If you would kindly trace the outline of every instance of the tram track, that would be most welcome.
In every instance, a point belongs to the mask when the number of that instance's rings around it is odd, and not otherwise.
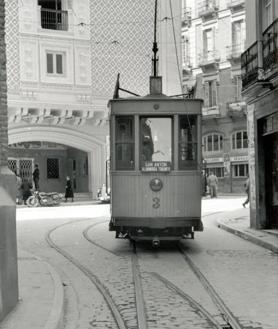
[[[211,325],[211,328],[222,329],[242,329],[242,326],[238,322],[231,312],[221,299],[212,286],[197,267],[195,265],[179,244],[178,249],[181,254],[204,287],[207,292],[211,297],[214,303],[219,310],[223,320],[226,324],[224,325],[215,320],[213,316],[195,300],[171,282],[156,272],[145,272],[154,278],[164,284],[165,287],[180,297],[192,307],[195,311],[199,313],[202,318],[206,318]],[[146,310],[146,305],[143,293],[143,284],[140,271],[139,260],[137,252],[136,244],[133,244],[132,262],[132,268],[134,280],[137,315],[138,329],[148,329],[148,324]],[[95,242],[88,236],[88,231],[97,225],[92,225],[87,228],[83,232],[84,237],[91,243],[100,248],[114,255],[121,256]],[[210,214],[203,216],[206,217],[211,216],[215,214]],[[215,213],[219,215],[219,212]]]
[[[213,287],[200,270],[195,264],[185,250],[181,243],[179,241],[178,245],[178,249],[184,259],[203,286],[204,288],[211,297],[214,303],[219,310],[221,315],[223,319],[227,324],[226,326],[222,326],[219,328],[226,329],[243,329],[243,328],[236,318],[227,306]]]
[[[116,325],[120,329],[132,329],[136,328],[140,329],[157,328],[153,326],[154,320],[148,315],[148,307],[144,295],[144,286],[150,286],[160,284],[166,289],[163,294],[171,296],[176,296],[184,301],[185,309],[189,307],[204,320],[211,324],[208,328],[225,329],[241,329],[243,328],[228,308],[221,299],[212,286],[186,253],[180,242],[178,245],[178,249],[181,255],[203,286],[219,310],[221,315],[225,321],[227,325],[220,324],[202,305],[172,282],[164,277],[160,273],[143,270],[141,273],[140,266],[140,261],[137,248],[130,250],[131,258],[130,256],[134,289],[137,326],[136,324],[129,325],[128,315],[125,315],[133,308],[133,304],[129,309],[123,309],[117,298],[114,300],[115,296],[110,292],[108,287],[103,284],[99,277],[86,266],[68,252],[55,243],[52,237],[55,231],[64,226],[90,220],[88,219],[80,220],[72,221],[56,226],[47,233],[46,238],[47,243],[76,267],[88,278],[101,294],[110,310]],[[83,238],[91,244],[116,258],[121,262],[127,262],[127,255],[122,255],[102,245],[96,241],[89,235],[89,231],[102,224],[107,223],[107,220],[94,223],[83,229],[82,234]],[[146,276],[150,283],[146,284]]]
[[[81,221],[79,220],[77,221],[73,221],[56,226],[47,233],[45,238],[50,247],[54,249],[81,271],[91,282],[98,290],[100,292],[109,308],[112,315],[118,328],[119,329],[129,329],[126,324],[117,306],[113,300],[108,290],[105,286],[93,272],[82,264],[65,250],[57,245],[53,240],[51,236],[56,230],[64,226],[72,224]]]

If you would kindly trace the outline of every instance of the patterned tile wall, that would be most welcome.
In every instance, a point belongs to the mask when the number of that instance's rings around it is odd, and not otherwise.
[[[116,80],[117,73],[121,73],[120,82],[120,86],[124,88],[139,94],[144,95],[148,93],[149,76],[151,75],[151,59],[152,53],[153,29],[154,1],[146,0],[100,0],[96,1],[90,1],[90,8],[91,22],[90,26],[91,36],[92,84],[93,94],[96,96],[112,97]],[[126,98],[127,94],[120,94]]]
[[[19,28],[18,5],[18,0],[5,0],[6,22],[6,42],[7,64],[7,83],[9,91],[13,90],[13,92],[18,92],[20,84],[19,65]]]

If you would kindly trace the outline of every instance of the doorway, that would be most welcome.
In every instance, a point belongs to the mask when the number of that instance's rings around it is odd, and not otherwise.
[[[269,135],[264,137],[265,141],[264,145],[265,145],[266,149],[265,163],[266,193],[266,207],[267,221],[269,228],[278,228],[278,132]]]

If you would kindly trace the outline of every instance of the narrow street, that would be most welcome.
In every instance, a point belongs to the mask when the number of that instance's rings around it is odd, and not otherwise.
[[[278,300],[278,287],[277,283],[278,255],[216,227],[218,219],[248,215],[249,209],[242,209],[243,197],[222,197],[217,199],[203,199],[203,216],[204,232],[196,233],[195,240],[186,239],[181,242],[180,247],[176,244],[162,244],[160,248],[154,249],[148,244],[138,244],[136,254],[133,253],[132,246],[128,240],[114,239],[114,232],[108,232],[109,205],[71,205],[52,208],[17,208],[18,248],[47,261],[57,270],[63,283],[64,297],[64,312],[63,325],[64,329],[79,328],[140,328],[140,320],[148,328],[225,328],[229,321],[222,313],[215,301],[217,297],[233,317],[238,328],[256,328],[273,329],[277,328],[278,318],[276,307]],[[215,295],[208,290],[203,281],[199,279],[194,271],[198,271],[209,283]],[[138,306],[138,301],[144,304],[141,310]],[[268,309],[263,313],[260,309]]]

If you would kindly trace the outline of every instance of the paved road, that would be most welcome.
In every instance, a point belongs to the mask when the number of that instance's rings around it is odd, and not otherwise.
[[[117,328],[113,315],[101,293],[87,276],[47,244],[45,237],[49,230],[58,227],[51,234],[51,238],[56,244],[93,273],[106,287],[129,328],[137,328],[136,310],[132,270],[131,247],[128,241],[114,239],[114,233],[107,230],[108,225],[109,205],[68,206],[67,207],[30,209],[22,208],[18,210],[18,239],[19,247],[45,259],[55,266],[63,281],[66,300],[64,323],[66,329],[77,328]],[[203,200],[203,220],[206,231],[196,234],[196,240],[187,240],[183,242],[186,252],[214,287],[227,306],[238,319],[243,328],[257,328],[276,329],[278,322],[277,308],[278,302],[278,287],[277,283],[278,263],[278,256],[264,249],[217,228],[216,224],[218,216],[229,216],[229,212],[241,207],[243,198],[227,198]],[[149,328],[208,328],[212,327],[208,319],[198,311],[194,305],[175,293],[165,285],[161,278],[169,281],[183,292],[187,294],[197,303],[201,304],[216,322],[223,322],[219,312],[188,265],[174,246],[164,246],[155,252],[147,246],[140,245],[138,249],[138,263],[142,279],[142,284]],[[84,230],[91,241],[84,239]],[[248,208],[241,211],[248,213]],[[161,277],[154,276],[157,272]]]

